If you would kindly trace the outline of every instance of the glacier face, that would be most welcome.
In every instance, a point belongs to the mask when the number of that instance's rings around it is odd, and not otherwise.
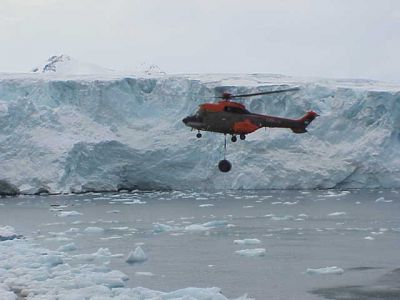
[[[108,191],[123,189],[273,189],[350,188],[400,188],[400,160],[398,156],[400,143],[400,86],[364,80],[343,80],[301,79],[277,75],[198,75],[128,76],[124,75],[74,76],[47,76],[43,74],[0,74],[0,180],[18,188],[22,193]],[[218,172],[217,163],[223,156],[223,135],[205,132],[200,140],[180,121],[186,116],[193,113],[201,103],[214,101],[210,98],[219,90],[227,90],[232,93],[248,93],[299,85],[300,91],[293,93],[258,96],[245,101],[249,111],[294,118],[300,117],[308,110],[315,110],[321,115],[308,128],[310,133],[294,134],[288,129],[262,129],[248,136],[246,141],[228,142],[227,157],[233,164],[232,171],[226,174]]]

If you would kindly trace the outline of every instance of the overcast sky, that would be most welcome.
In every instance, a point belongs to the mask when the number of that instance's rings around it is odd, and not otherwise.
[[[0,72],[19,72],[28,71],[52,55],[67,54],[79,60],[93,63],[113,69],[135,69],[141,62],[154,63],[168,73],[279,73],[289,75],[312,76],[343,78],[366,78],[400,82],[400,1],[395,0],[154,0],[0,0]]]

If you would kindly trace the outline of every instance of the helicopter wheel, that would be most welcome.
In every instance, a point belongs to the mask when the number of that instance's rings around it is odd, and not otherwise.
[[[220,171],[225,173],[230,171],[232,167],[231,163],[228,160],[224,159],[219,162],[218,167]]]
[[[237,138],[234,134],[231,138],[232,143],[233,142],[236,142],[237,140]]]
[[[241,140],[245,140],[246,139],[246,135],[244,134],[240,134],[240,138]]]
[[[199,131],[196,135],[197,138],[201,138],[202,136],[202,135]]]

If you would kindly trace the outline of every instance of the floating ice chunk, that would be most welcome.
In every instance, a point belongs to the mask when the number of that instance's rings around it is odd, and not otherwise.
[[[387,200],[383,197],[379,197],[379,198],[374,201],[376,202],[380,202],[389,203],[394,201],[392,200]]]
[[[157,233],[165,232],[182,231],[187,231],[191,232],[200,231],[208,231],[208,230],[220,227],[226,227],[228,226],[228,222],[224,220],[214,220],[216,221],[212,221],[201,224],[191,224],[183,227],[167,225],[167,224],[156,223],[152,226],[154,226],[154,232]]]
[[[260,244],[261,242],[260,240],[255,238],[251,239],[250,238],[248,239],[238,240],[234,240],[234,244],[245,245]]]
[[[299,201],[290,202],[288,201],[286,202],[284,202],[283,205],[295,205],[299,203]]]
[[[214,288],[197,288],[191,287],[189,288],[182,289],[172,292],[163,294],[161,299],[180,299],[185,300],[183,299],[194,300],[226,300],[228,299],[221,294],[221,289],[213,287]]]
[[[11,240],[22,237],[21,235],[17,235],[15,232],[15,229],[11,226],[3,226],[5,227],[0,227],[0,241]]]
[[[124,255],[120,254],[112,254],[110,250],[107,248],[99,248],[97,251],[97,252],[89,254],[79,254],[72,256],[75,258],[79,260],[90,262],[96,261],[98,262],[102,262],[109,261],[110,258],[115,257],[120,257]]]
[[[140,276],[146,276],[151,277],[155,275],[151,272],[135,272],[135,275]]]
[[[109,210],[111,211],[107,211],[107,213],[120,213],[120,210]]]
[[[104,229],[99,227],[89,227],[85,228],[84,232],[90,234],[100,234],[104,232]]]
[[[74,243],[70,243],[59,247],[57,250],[57,251],[66,252],[73,251],[77,249],[76,245]]]
[[[129,227],[125,226],[121,227],[112,227],[109,229],[121,231],[125,231],[129,230]]]
[[[62,258],[60,254],[55,252],[56,253],[51,252],[50,253],[44,254],[39,257],[39,260],[40,264],[52,267],[59,265],[64,263]]]
[[[366,240],[372,240],[370,241],[375,240],[375,238],[370,236],[367,236],[363,238]]]
[[[328,214],[328,216],[339,216],[346,215],[346,212],[335,212]]]
[[[210,227],[205,226],[201,224],[192,224],[187,226],[183,229],[186,231],[206,231],[210,230]]]
[[[308,218],[308,215],[303,213],[302,214],[298,214],[298,217],[304,218]]]
[[[324,195],[319,196],[322,197],[326,198],[335,197],[340,197],[345,196],[351,193],[348,191],[335,192],[333,191],[329,191]]]
[[[156,223],[154,224],[153,225],[154,229],[152,230],[156,233],[167,232],[175,231],[179,230],[179,227],[167,225],[167,224]]]
[[[250,257],[261,256],[265,256],[266,252],[266,249],[262,248],[256,248],[254,249],[250,249],[238,250],[234,252],[236,253],[243,256]]]
[[[280,221],[293,220],[294,218],[294,217],[290,215],[286,215],[284,216],[272,216],[271,219],[273,221]]]
[[[202,208],[207,207],[212,207],[216,205],[213,204],[202,204],[198,206]]]
[[[139,200],[137,199],[138,200],[128,201],[123,202],[123,204],[131,205],[136,204],[146,204],[146,202],[144,201]]]
[[[124,237],[120,236],[111,236],[109,237],[103,237],[99,239],[104,240],[110,240],[117,239],[121,239]]]
[[[228,223],[227,221],[223,220],[214,220],[216,221],[212,221],[201,224],[206,227],[212,228],[219,227],[223,227],[227,225]]]
[[[76,234],[80,232],[80,229],[78,228],[72,227],[74,228],[71,228],[64,232],[67,234]]]
[[[83,214],[76,211],[61,211],[57,213],[57,216],[60,217],[71,217],[83,215]]]
[[[6,285],[0,284],[0,299],[5,300],[17,300],[17,295],[11,291],[9,289]]]
[[[306,272],[307,274],[316,275],[328,275],[332,274],[336,275],[340,275],[344,273],[344,271],[343,269],[336,266],[330,266],[332,267],[319,268],[315,269],[311,268],[308,268]]]
[[[143,262],[147,260],[148,259],[146,254],[144,252],[140,246],[137,246],[135,250],[130,252],[126,260],[127,263],[132,263]]]

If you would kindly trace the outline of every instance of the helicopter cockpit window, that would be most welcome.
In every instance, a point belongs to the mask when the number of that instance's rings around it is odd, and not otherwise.
[[[250,113],[246,110],[241,108],[235,107],[226,106],[224,109],[224,111],[238,114],[247,114]]]

